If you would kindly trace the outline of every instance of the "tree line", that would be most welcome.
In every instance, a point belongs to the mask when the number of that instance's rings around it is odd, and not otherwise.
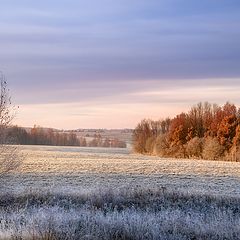
[[[148,119],[142,120],[133,131],[133,148],[135,152],[143,154],[151,154],[163,157],[193,158],[217,160],[219,159],[223,160],[240,161],[240,108],[237,109],[235,105],[228,102],[221,106],[206,102],[204,103],[199,103],[191,108],[187,113],[182,113],[171,119],[167,118],[163,120],[155,121]]]
[[[86,137],[78,137],[76,133],[72,132],[63,132],[55,131],[52,129],[45,129],[39,126],[35,126],[28,131],[24,128],[16,126],[12,126],[7,129],[7,138],[10,144],[11,143],[23,145],[42,145],[65,146],[70,146],[93,147],[117,147],[124,148],[126,147],[126,143],[118,139],[114,139],[104,138],[99,134],[94,135],[94,137],[87,141]]]

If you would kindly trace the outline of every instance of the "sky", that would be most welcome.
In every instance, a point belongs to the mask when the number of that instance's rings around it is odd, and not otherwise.
[[[0,29],[0,69],[7,78],[14,105],[19,106],[15,121],[17,125],[30,127],[35,124],[43,126],[64,129],[91,128],[133,128],[143,118],[161,119],[187,110],[193,105],[201,101],[223,104],[227,101],[240,105],[240,0],[117,0],[43,0],[39,1],[25,0],[1,0]]]

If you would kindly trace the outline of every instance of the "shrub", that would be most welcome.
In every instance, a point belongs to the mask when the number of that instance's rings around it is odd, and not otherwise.
[[[192,157],[194,157],[201,158],[203,149],[203,139],[202,139],[198,137],[195,137],[189,141],[186,145],[186,152],[187,156],[191,158]]]
[[[224,150],[223,145],[222,147],[216,138],[210,138],[210,137],[206,139],[203,146],[203,157],[204,159],[215,160],[221,158],[223,156]]]
[[[7,131],[10,126],[13,119],[15,115],[14,114],[14,109],[11,104],[11,97],[9,96],[9,92],[8,88],[7,83],[3,74],[0,73],[0,176],[9,172],[17,169],[20,165],[22,160],[19,153],[18,148],[15,146],[11,146],[12,142],[12,138],[11,138],[7,135]]]
[[[152,154],[154,151],[154,142],[156,141],[154,136],[150,137],[149,137],[146,142],[145,146],[146,152]]]
[[[169,154],[169,149],[170,147],[166,137],[166,135],[162,134],[160,135],[156,138],[156,139],[153,151],[154,153],[155,154],[162,157],[167,157]]]

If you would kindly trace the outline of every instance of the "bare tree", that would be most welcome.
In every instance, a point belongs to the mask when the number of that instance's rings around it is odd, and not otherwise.
[[[2,73],[0,73],[0,88],[1,86],[0,93],[0,176],[13,170],[14,170],[20,166],[21,162],[21,158],[17,147],[13,145],[10,144],[14,143],[11,141],[13,140],[8,137],[8,129],[11,125],[11,123],[15,115],[14,112],[14,108],[11,103],[11,99],[7,85],[6,79]]]

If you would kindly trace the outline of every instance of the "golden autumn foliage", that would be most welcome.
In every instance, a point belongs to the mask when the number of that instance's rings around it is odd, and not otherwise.
[[[153,154],[165,157],[177,157],[200,158],[216,160],[218,159],[227,160],[238,161],[238,155],[240,152],[240,110],[235,105],[228,102],[221,106],[206,102],[204,103],[199,103],[191,108],[189,112],[185,113],[182,113],[171,119],[155,121],[149,119],[142,120],[135,129],[133,135],[133,148],[135,152],[146,154]]]

